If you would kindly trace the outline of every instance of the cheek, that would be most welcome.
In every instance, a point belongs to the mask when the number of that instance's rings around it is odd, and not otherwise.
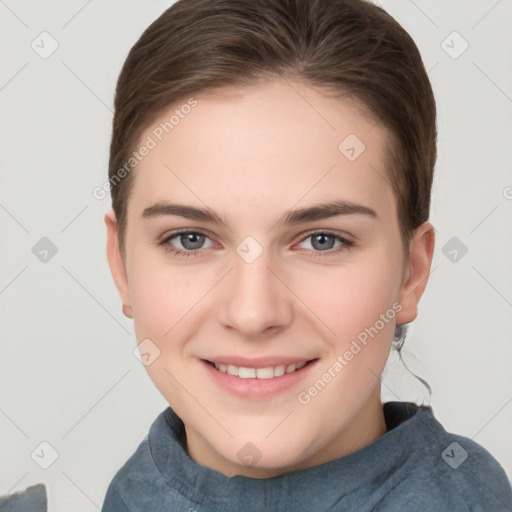
[[[180,405],[181,388],[171,376],[175,375],[179,382],[184,381],[181,365],[187,341],[195,336],[199,323],[194,315],[200,310],[196,305],[209,289],[208,282],[179,265],[169,266],[159,256],[142,251],[133,256],[128,273],[130,284],[130,297],[132,302],[134,325],[137,342],[148,339],[158,348],[152,348],[154,355],[158,349],[158,355],[146,368],[151,379],[167,400],[175,405]]]
[[[128,269],[128,277],[130,288],[130,297],[132,304],[137,339],[148,337],[162,340],[171,333],[174,328],[187,313],[197,300],[196,295],[202,291],[197,289],[197,282],[192,282],[190,272],[184,271],[178,266],[165,265],[161,259],[151,254],[145,254],[145,251],[134,252],[133,257]]]
[[[386,326],[382,328],[383,334],[393,330],[394,314],[392,307],[399,295],[401,272],[396,263],[396,256],[392,254],[385,255],[383,250],[376,250],[362,258],[354,256],[353,262],[324,269],[321,275],[314,267],[309,271],[304,271],[294,278],[294,288],[304,303],[330,330],[331,338],[334,331],[338,345],[349,342],[361,332],[374,325],[381,315],[391,309]]]
[[[391,309],[397,295],[397,291],[394,281],[390,275],[382,270],[375,268],[369,268],[362,274],[347,277],[346,284],[348,296],[344,297],[344,311],[340,311],[339,314],[352,320],[349,324],[351,327],[349,334],[353,337],[368,328],[374,325],[381,316]]]
[[[333,269],[324,286],[319,286],[313,275],[309,276],[308,281],[310,288],[316,291],[309,296],[314,300],[314,309],[323,322],[336,333],[325,338],[329,344],[324,363],[309,384],[313,388],[305,388],[303,398],[310,399],[313,407],[322,412],[319,416],[334,428],[339,428],[341,408],[345,414],[343,418],[350,417],[368,398],[377,384],[390,352],[397,312],[400,308],[397,299],[399,295],[400,269],[395,262],[400,261],[389,257],[385,258],[382,251],[375,251],[374,257],[366,259],[359,259],[357,264]]]

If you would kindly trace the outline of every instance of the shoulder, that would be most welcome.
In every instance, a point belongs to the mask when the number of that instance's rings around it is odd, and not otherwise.
[[[408,503],[410,510],[455,510],[464,512],[512,510],[512,489],[506,473],[494,457],[483,447],[471,439],[448,432],[444,428],[434,417],[430,408],[418,408],[415,424],[415,445],[410,448],[416,452],[415,464],[404,481],[396,487],[409,487],[412,492]]]
[[[155,468],[152,460],[147,436],[140,444],[136,450],[116,473],[108,487],[101,512],[124,512],[132,509],[126,504],[132,502],[133,494],[138,489],[144,488],[145,484],[155,478]]]
[[[117,472],[108,487],[102,507],[102,512],[135,512],[152,510],[159,504],[171,509],[181,503],[183,499],[179,492],[164,474],[170,455],[170,449],[172,445],[172,436],[169,426],[168,410],[166,410],[157,417],[151,426],[148,434],[139,445],[135,451]]]

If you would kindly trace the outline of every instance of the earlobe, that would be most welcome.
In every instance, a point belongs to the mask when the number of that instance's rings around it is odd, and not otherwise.
[[[124,304],[123,303],[122,310],[123,314],[128,318],[133,318],[133,312],[131,306]]]
[[[405,279],[400,294],[400,302],[402,309],[397,316],[397,323],[404,324],[412,322],[417,317],[418,305],[419,301],[424,292],[428,282],[435,244],[435,234],[433,226],[428,222],[426,222],[417,228],[414,236],[409,245],[409,251],[408,266]]]
[[[106,213],[104,218],[107,231],[107,256],[110,269],[116,286],[120,295],[123,306],[123,312],[127,317],[132,318],[132,312],[126,268],[125,262],[121,250],[117,227],[117,220],[114,212],[111,210]]]

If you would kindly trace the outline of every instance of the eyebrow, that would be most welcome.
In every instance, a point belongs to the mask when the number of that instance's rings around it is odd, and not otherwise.
[[[275,224],[288,225],[294,225],[318,220],[322,220],[342,215],[364,215],[378,220],[378,215],[372,208],[351,202],[339,200],[288,211]],[[192,220],[207,222],[227,226],[227,222],[214,211],[208,208],[204,209],[185,205],[165,202],[159,202],[145,209],[142,214],[142,218],[150,218],[170,215],[183,217]]]

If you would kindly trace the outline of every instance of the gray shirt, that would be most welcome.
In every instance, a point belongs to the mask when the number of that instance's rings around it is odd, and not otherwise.
[[[187,455],[183,422],[169,407],[153,422],[148,435],[110,483],[101,512],[231,512],[279,512],[374,511],[385,512],[412,511],[453,512],[476,511],[512,511],[512,489],[504,471],[495,459],[481,446],[468,438],[448,433],[434,417],[431,408],[404,402],[388,402],[383,407],[388,431],[371,444],[351,454],[315,467],[267,479],[256,479],[240,476],[228,477],[219,472],[195,462]]]

